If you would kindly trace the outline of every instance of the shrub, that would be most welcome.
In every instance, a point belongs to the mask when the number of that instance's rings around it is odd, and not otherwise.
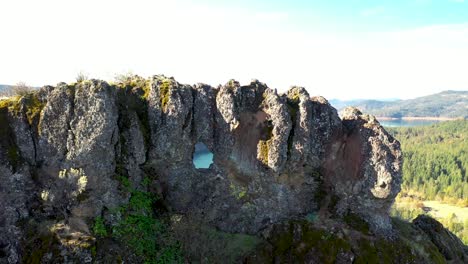
[[[11,90],[12,96],[19,96],[21,97],[30,94],[34,89],[33,87],[29,86],[24,82],[20,82],[15,85],[11,87]]]
[[[153,210],[153,204],[159,199],[153,193],[134,189],[126,177],[118,177],[125,190],[131,194],[128,204],[124,205],[116,209],[121,216],[120,220],[112,229],[112,237],[115,238],[130,249],[146,263],[183,263],[183,258],[179,243],[173,239],[171,234],[168,229],[168,225],[163,217],[158,217]],[[101,223],[100,220],[95,223],[96,230],[104,231],[100,227]],[[149,184],[147,179],[145,185]]]
[[[104,222],[103,218],[101,217],[97,217],[95,220],[94,226],[93,227],[93,231],[96,236],[104,237],[108,235]]]
[[[79,72],[76,77],[76,82],[80,83],[81,82],[88,80],[89,80],[89,78],[88,74],[86,74],[83,72]]]

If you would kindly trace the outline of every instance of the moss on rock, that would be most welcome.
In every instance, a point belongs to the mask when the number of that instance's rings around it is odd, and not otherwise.
[[[25,112],[28,121],[31,126],[34,122],[38,121],[41,112],[45,105],[39,98],[37,93],[31,93],[23,97],[24,101],[25,99],[26,110],[26,114]]]
[[[161,83],[159,87],[160,91],[160,96],[161,106],[163,110],[164,112],[166,108],[170,98],[170,89],[172,85],[172,83],[170,79],[164,79]]]
[[[245,263],[363,263],[445,263],[445,259],[431,242],[423,239],[424,234],[407,223],[399,223],[396,227],[401,234],[396,238],[389,239],[379,236],[369,235],[354,229],[343,229],[342,222],[329,222],[325,224],[319,220],[314,222],[296,220],[275,226],[271,232],[267,243],[260,244],[256,251],[245,259]],[[422,246],[423,251],[415,247]]]
[[[260,140],[258,144],[258,152],[257,157],[263,164],[268,165],[269,146],[268,141],[269,140]]]

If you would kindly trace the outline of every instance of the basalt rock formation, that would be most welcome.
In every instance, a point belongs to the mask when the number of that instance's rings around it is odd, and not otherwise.
[[[63,262],[92,262],[95,257],[90,247],[95,241],[92,230],[93,220],[100,216],[111,226],[118,220],[112,210],[127,203],[130,195],[122,190],[122,178],[136,188],[157,194],[168,211],[183,215],[191,215],[224,232],[252,234],[269,233],[274,225],[313,213],[341,217],[352,215],[364,220],[374,234],[392,237],[397,235],[387,212],[400,190],[402,157],[398,142],[383,129],[375,118],[352,108],[346,110],[342,119],[323,97],[311,97],[303,87],[293,87],[284,95],[256,80],[243,87],[234,80],[215,88],[204,84],[184,85],[163,76],[155,76],[149,79],[135,77],[116,84],[93,80],[72,84],[59,83],[56,87],[45,86],[36,93],[0,102],[0,239],[0,263],[18,263],[36,251],[30,249],[41,246],[25,242],[32,232],[45,229],[54,234],[47,245],[59,245],[38,253],[39,262],[52,262],[53,256],[60,255]],[[192,162],[195,144],[203,142],[214,155],[214,161],[209,169],[196,169]]]

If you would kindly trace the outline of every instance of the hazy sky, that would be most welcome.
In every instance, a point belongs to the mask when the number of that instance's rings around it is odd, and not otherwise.
[[[110,80],[117,74],[130,71],[146,77],[155,74],[173,76],[181,83],[204,82],[213,85],[223,84],[233,77],[244,84],[255,78],[282,92],[292,85],[306,86],[311,95],[322,95],[328,98],[409,98],[447,90],[468,90],[468,0],[404,0],[372,1],[368,0],[278,1],[214,1],[177,1],[53,0],[0,0],[0,83],[13,84],[22,81],[35,86],[73,81],[80,70],[92,77]]]

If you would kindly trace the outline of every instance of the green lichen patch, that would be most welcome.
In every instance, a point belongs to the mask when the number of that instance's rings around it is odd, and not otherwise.
[[[0,109],[7,109],[12,113],[16,115],[20,115],[21,105],[24,105],[25,109],[25,113],[28,123],[32,126],[37,129],[41,112],[45,105],[46,104],[39,99],[38,92],[34,91],[35,92],[30,92],[25,94],[21,97],[14,97],[4,100],[0,100]]]
[[[273,136],[273,130],[274,128],[270,120],[268,120],[263,123],[263,127],[262,132],[260,136],[260,139],[257,145],[257,159],[263,163],[264,165],[268,166],[269,156],[269,150],[271,143],[271,139]]]
[[[161,106],[163,110],[164,112],[170,99],[170,90],[172,85],[172,81],[169,79],[163,79],[159,86],[160,98]]]
[[[114,85],[118,88],[125,89],[129,88],[132,89],[137,89],[141,91],[140,93],[140,97],[145,100],[148,98],[150,91],[151,84],[150,80],[144,78],[137,75],[129,74],[127,75],[121,75],[117,77],[117,81]]]
[[[39,121],[40,114],[45,105],[39,98],[37,93],[31,93],[23,97],[24,101],[25,99],[26,111],[26,116],[28,121],[30,125],[33,125],[34,123]]]
[[[231,194],[239,200],[243,199],[247,195],[247,191],[246,187],[236,185],[232,183],[230,185]]]
[[[290,102],[294,104],[298,104],[300,101],[300,94],[298,89],[291,89],[287,94],[288,102]]]
[[[231,89],[235,89],[235,88],[239,87],[239,82],[233,79],[232,79],[228,81],[227,86],[227,87]]]
[[[13,107],[17,107],[18,106],[18,102],[20,98],[21,97],[16,96],[14,97],[12,97],[5,99],[0,100],[0,109]]]
[[[257,157],[264,165],[268,165],[268,163],[269,157],[268,159],[269,151],[269,145],[268,140],[260,140],[257,147],[258,147],[258,152]]]

